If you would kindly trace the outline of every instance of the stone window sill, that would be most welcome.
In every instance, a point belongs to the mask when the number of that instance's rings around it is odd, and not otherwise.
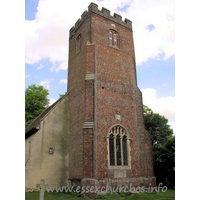
[[[119,50],[120,50],[119,47],[111,45],[109,45],[109,47]]]
[[[82,51],[80,50],[76,53],[75,57]]]
[[[109,170],[114,169],[131,169],[131,166],[129,165],[127,166],[108,166],[108,169],[111,169]]]

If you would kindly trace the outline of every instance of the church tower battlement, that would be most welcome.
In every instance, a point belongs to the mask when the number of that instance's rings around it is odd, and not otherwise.
[[[114,22],[125,26],[128,28],[132,29],[132,22],[130,20],[126,19],[124,20],[126,21],[122,21],[122,17],[116,13],[114,13],[114,16],[111,16],[109,10],[103,7],[102,8],[101,12],[99,9],[98,11],[98,5],[94,3],[91,3],[88,7],[88,12],[86,9],[81,16],[81,18],[79,18],[75,24],[70,30],[70,37],[73,36],[76,31],[82,23],[86,18],[88,14],[92,12],[97,14]]]

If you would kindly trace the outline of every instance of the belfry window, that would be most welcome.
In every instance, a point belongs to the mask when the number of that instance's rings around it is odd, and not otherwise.
[[[77,42],[76,40],[77,44],[77,51],[78,53],[81,49],[81,33],[77,38]]]
[[[116,31],[112,30],[110,30],[109,33],[109,44],[114,46],[118,46],[118,35]]]
[[[110,130],[109,135],[109,161],[110,166],[128,166],[128,156],[127,133],[125,129],[119,125],[117,125]]]

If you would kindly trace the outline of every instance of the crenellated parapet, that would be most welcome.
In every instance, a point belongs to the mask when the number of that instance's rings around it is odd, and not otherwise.
[[[130,29],[132,29],[132,22],[130,20],[126,19],[123,21],[122,20],[122,16],[115,13],[114,14],[112,17],[110,14],[110,10],[107,9],[103,7],[102,8],[101,10],[98,10],[98,5],[94,3],[92,3],[88,6],[88,10],[85,10],[81,16],[81,18],[79,18],[75,24],[70,30],[70,38],[74,35],[76,31],[89,14],[90,13],[95,13],[112,21],[119,24],[124,26]]]

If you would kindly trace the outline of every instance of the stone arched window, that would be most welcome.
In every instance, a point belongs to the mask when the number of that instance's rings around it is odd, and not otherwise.
[[[122,126],[118,125],[110,129],[108,138],[109,144],[109,165],[112,166],[128,166],[129,161],[128,158],[128,135],[126,131]]]
[[[118,47],[119,45],[118,38],[119,40],[118,36],[119,37],[117,32],[113,30],[110,30],[109,33],[109,43],[110,45]]]

